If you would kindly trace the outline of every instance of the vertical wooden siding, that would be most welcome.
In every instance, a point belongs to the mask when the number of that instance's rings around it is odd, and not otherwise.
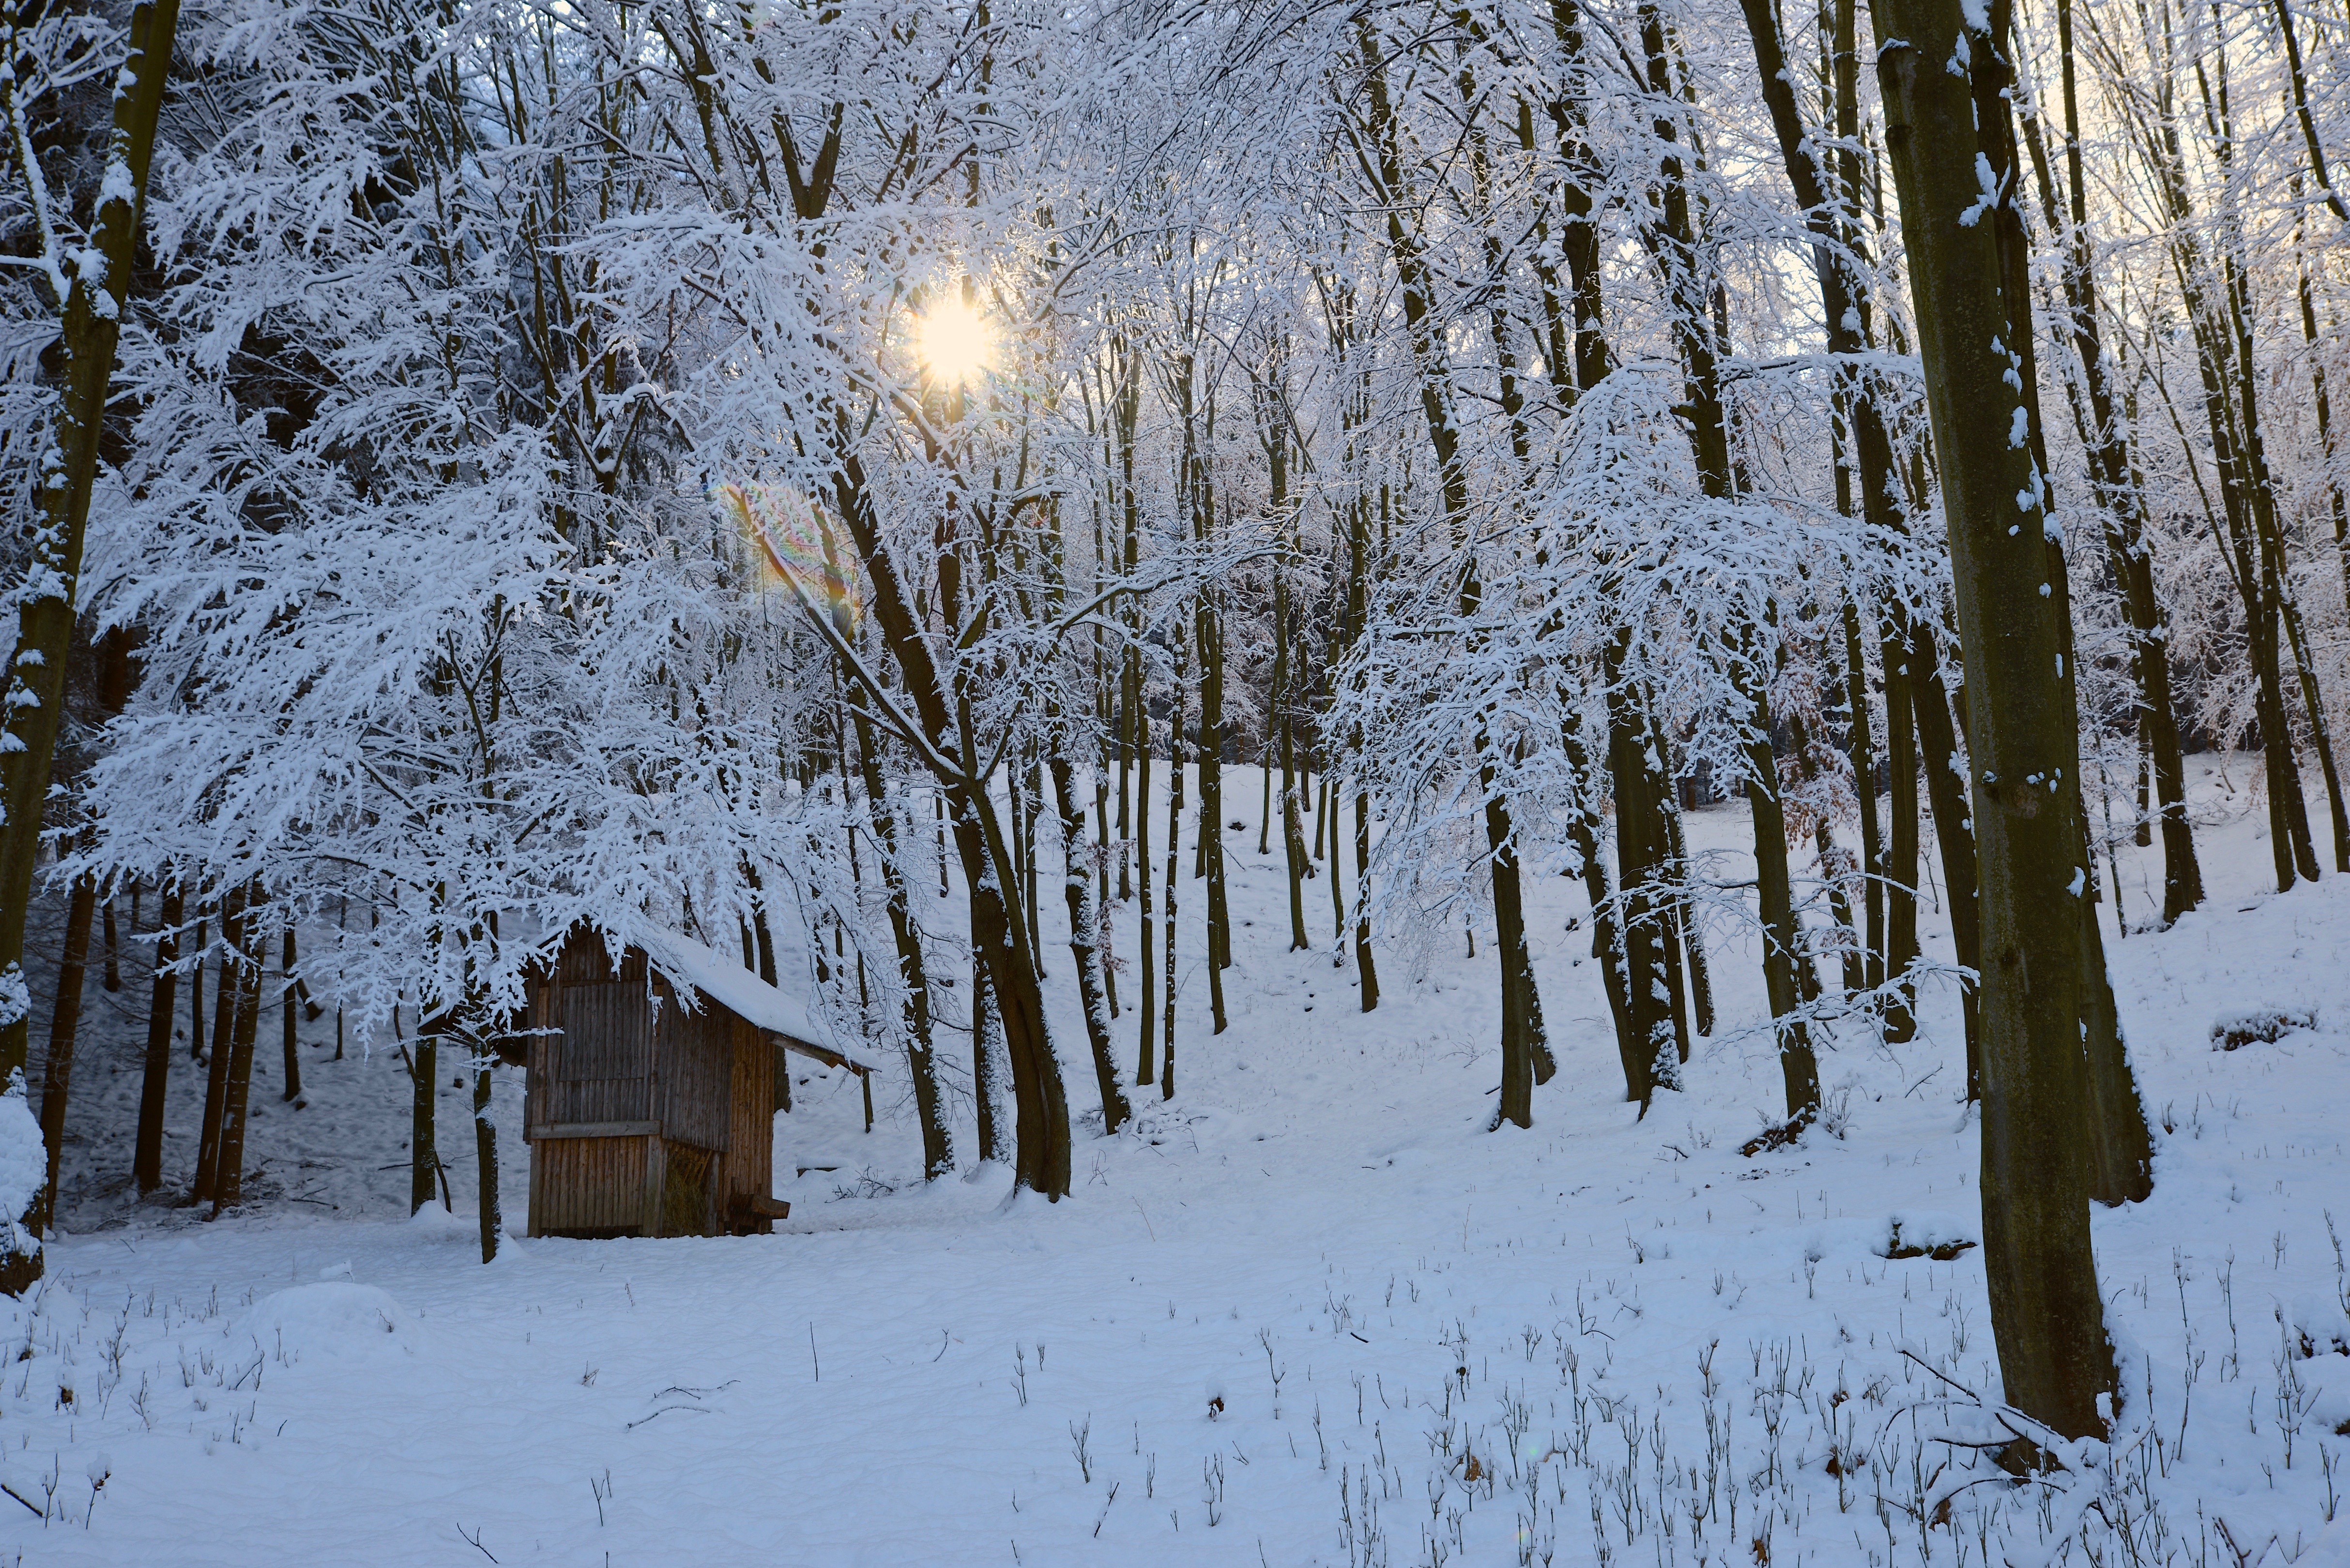
[[[531,999],[537,1033],[526,1044],[525,1124],[532,1131],[595,1123],[652,1122],[660,1128],[653,1137],[534,1137],[531,1144],[530,1234],[707,1233],[725,1228],[728,1199],[736,1192],[766,1196],[772,1192],[773,1054],[756,1029],[706,996],[692,994],[698,1010],[688,1012],[668,983],[650,974],[642,950],[629,948],[616,971],[599,939],[583,931],[567,941]]]

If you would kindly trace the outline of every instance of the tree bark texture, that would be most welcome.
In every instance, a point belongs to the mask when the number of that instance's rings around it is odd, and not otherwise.
[[[1993,1329],[2008,1402],[2068,1438],[2104,1432],[2099,1400],[2116,1386],[2088,1226],[2092,1132],[2082,1021],[2081,902],[2087,886],[2066,639],[2050,581],[2044,482],[2023,435],[2035,389],[2017,373],[1996,223],[1986,222],[1981,161],[1999,178],[2004,160],[2006,5],[1988,29],[1966,27],[1961,0],[1873,0],[1888,148],[1902,213],[1946,515],[1970,697],[1973,809],[1981,872],[1983,1088],[1981,1186]],[[1993,117],[1978,137],[1978,112]]]

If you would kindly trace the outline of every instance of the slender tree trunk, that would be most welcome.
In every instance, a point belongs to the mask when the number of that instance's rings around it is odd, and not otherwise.
[[[1914,666],[1912,691],[1929,796],[1932,807],[1957,964],[1981,973],[1981,922],[1977,856],[1960,739],[1953,727],[1951,702],[1939,671],[1938,638],[1929,624],[1913,620],[1910,630]],[[1981,1000],[1978,983],[1967,981],[1960,988],[1970,1101],[1981,1099]]]
[[[1339,841],[1343,827],[1344,804],[1335,775],[1326,774],[1325,783],[1330,847],[1328,857],[1334,922],[1334,963],[1341,965],[1347,921],[1342,874],[1344,857]]]
[[[1481,769],[1496,929],[1496,954],[1501,969],[1503,1011],[1501,1087],[1493,1128],[1506,1122],[1530,1128],[1532,1088],[1551,1077],[1555,1070],[1547,1046],[1545,1024],[1526,931],[1521,874],[1511,813],[1491,762]],[[1479,752],[1489,754],[1492,743],[1481,734]],[[1464,601],[1476,592],[1473,587],[1464,594]]]
[[[2132,640],[2133,673],[2139,695],[2138,725],[2160,805],[2165,862],[2164,926],[2201,902],[2202,882],[2185,802],[2183,760],[2171,691],[2168,622],[2154,585],[2144,493],[2110,380],[2098,312],[2081,150],[2070,0],[2057,0],[2067,200],[2060,207],[2054,176],[2033,119],[2023,125],[2051,227],[2064,234],[2064,295],[2080,379],[2073,407],[2104,518],[2106,541]]]
[[[286,1103],[300,1102],[302,1093],[297,1036],[297,984],[296,936],[290,918],[284,937],[282,962],[285,983],[282,1002],[283,1022],[283,1052],[286,1084],[281,1098]]]
[[[410,1066],[412,1083],[411,1159],[411,1207],[412,1215],[433,1200],[438,1169],[436,1106],[437,1099],[437,1036],[425,1032],[421,1023],[419,1033],[411,1044]],[[225,1054],[216,1048],[215,1056]]]
[[[1626,1059],[1627,1097],[1640,1102],[1644,1117],[1659,1087],[1679,1089],[1680,1059],[1673,1015],[1678,997],[1668,963],[1666,911],[1653,891],[1669,858],[1659,839],[1661,815],[1652,796],[1658,770],[1651,764],[1644,714],[1625,687],[1624,664],[1629,636],[1620,633],[1607,649],[1610,777],[1615,799],[1625,991],[1631,1039]]]
[[[1199,615],[1198,634],[1202,670],[1201,711],[1198,748],[1201,799],[1196,840],[1201,870],[1207,879],[1206,958],[1213,1033],[1225,1033],[1228,1022],[1222,971],[1230,964],[1229,909],[1223,896],[1223,874],[1221,763],[1222,638],[1216,616],[1203,600]]]
[[[1882,985],[1886,977],[1885,903],[1886,864],[1877,798],[1877,767],[1871,733],[1867,676],[1862,648],[1860,612],[1856,601],[1847,596],[1843,607],[1849,739],[1862,846],[1863,908],[1866,928],[1865,982],[1870,989]]]
[[[1461,605],[1465,615],[1474,615],[1481,597],[1470,531],[1468,479],[1461,461],[1442,332],[1434,317],[1432,276],[1420,235],[1407,227],[1402,214],[1412,208],[1384,66],[1367,21],[1357,22],[1367,78],[1371,134],[1378,151],[1377,177],[1387,211],[1388,244],[1401,284],[1401,300],[1416,364],[1422,414],[1439,467],[1442,505],[1451,540],[1468,552],[1461,571]],[[1503,1119],[1531,1126],[1531,1089],[1540,1058],[1548,1065],[1540,1003],[1525,938],[1513,826],[1506,799],[1500,791],[1491,749],[1497,743],[1480,722],[1476,736],[1503,971],[1503,1084],[1495,1127]],[[1302,907],[1302,877],[1310,874],[1295,791],[1285,787],[1284,814],[1293,870],[1291,888],[1294,949],[1308,948]],[[1289,784],[1289,745],[1284,729],[1284,786]]]
[[[977,1108],[977,1137],[981,1161],[1013,1165],[1003,1125],[1005,1056],[990,969],[983,958],[975,958],[972,971],[973,1092]]]
[[[218,961],[204,1108],[201,1127],[196,1170],[190,1200],[198,1204],[215,1199],[222,1117],[225,1102],[239,989],[239,967],[236,956],[243,941],[244,895],[240,888],[224,892],[220,903],[221,950]]]
[[[45,1184],[31,1215],[36,1235],[47,1233],[54,1223],[72,1069],[84,992],[92,918],[97,899],[95,878],[86,876],[76,878],[69,896],[61,961],[48,1039],[39,1121],[47,1158]]]
[[[1379,999],[1379,987],[1371,943],[1371,928],[1368,913],[1370,895],[1370,798],[1367,792],[1358,791],[1356,799],[1355,841],[1357,881],[1356,898],[1355,947],[1361,1012],[1376,1011]]]
[[[1890,817],[1886,846],[1885,886],[1887,907],[1885,973],[1898,984],[1887,1002],[1883,1021],[1887,1040],[1908,1042],[1915,1033],[1915,982],[1908,971],[1918,955],[1916,888],[1919,879],[1918,762],[1914,725],[1909,618],[1900,606],[1887,601],[1884,623],[1886,637],[1882,652],[1887,716]]]
[[[1092,883],[1080,851],[1085,838],[1084,814],[1074,794],[1072,765],[1056,749],[1049,760],[1049,769],[1059,813],[1065,859],[1064,885],[1071,931],[1070,948],[1101,1098],[1105,1136],[1116,1132],[1132,1115],[1118,1078],[1097,943],[1097,923],[1092,901]]]
[[[1763,970],[1781,1064],[1790,1127],[1809,1122],[1819,1115],[1821,1088],[1815,1056],[1801,1011],[1803,1001],[1797,971],[1804,964],[1793,900],[1787,849],[1787,832],[1775,758],[1773,754],[1769,704],[1759,693],[1751,698],[1755,717],[1750,721],[1748,797],[1752,815],[1761,926],[1765,948]]]
[[[1973,809],[1981,872],[1984,1088],[1981,1187],[1992,1324],[2008,1402],[2065,1437],[2102,1435],[2116,1378],[2090,1239],[2088,1085],[2082,1044],[2081,855],[2077,746],[2065,636],[2051,593],[2043,476],[2028,445],[2012,438],[2036,402],[2036,389],[2018,376],[1997,224],[1960,220],[1983,209],[1982,166],[2011,192],[2014,170],[2007,133],[2006,0],[1991,6],[1989,28],[1967,27],[1961,0],[1873,0],[1887,143],[1900,202],[1946,512],[1972,722]]]
[[[1673,919],[1683,952],[1695,1034],[1710,1038],[1714,1026],[1715,1016],[1709,968],[1693,895],[1687,891],[1693,872],[1687,851],[1682,817],[1676,788],[1669,784],[1665,796],[1664,823],[1675,880],[1685,889],[1673,902]],[[1690,1042],[1685,1033],[1680,1039],[1680,1061],[1689,1061]]]
[[[1156,928],[1153,915],[1149,838],[1151,751],[1147,715],[1140,730],[1138,807],[1135,819],[1135,857],[1139,878],[1139,937],[1140,996],[1137,1086],[1148,1086],[1156,1082],[1157,1020],[1158,998],[1156,981]]]
[[[1825,814],[1814,815],[1814,853],[1819,875],[1827,890],[1831,914],[1837,934],[1840,976],[1846,992],[1861,990],[1862,961],[1851,900],[1846,888],[1845,869],[1849,863],[1848,853],[1838,845]],[[1815,784],[1821,775],[1812,736],[1800,715],[1789,715],[1789,722],[1799,774],[1807,784]],[[1808,950],[1800,955],[1796,965],[1799,985],[1805,1001],[1814,1000],[1822,990],[1814,961],[1815,955]]]
[[[194,960],[191,972],[189,1029],[191,1060],[201,1062],[205,1059],[204,1042],[204,960],[209,945],[207,921],[200,917],[196,922],[193,945]]]
[[[1577,799],[1568,817],[1569,839],[1581,863],[1592,925],[1591,955],[1600,970],[1627,1085],[1627,1099],[1638,1099],[1648,1055],[1639,1048],[1646,1037],[1638,1032],[1627,991],[1624,944],[1607,868],[1602,842],[1603,826],[1596,801],[1598,780],[1580,730],[1580,717],[1570,693],[1562,691],[1562,748],[1576,786]]]
[[[1164,961],[1159,1077],[1162,1098],[1173,1097],[1178,981],[1177,966],[1177,928],[1180,875],[1180,828],[1185,794],[1185,771],[1183,729],[1189,636],[1186,630],[1171,639],[1176,650],[1170,732],[1170,796],[1167,818],[1167,844],[1163,888],[1165,902],[1163,938]]]
[[[219,1147],[214,1179],[212,1220],[241,1203],[253,1064],[261,1004],[264,948],[249,911],[236,952],[235,1005],[228,1051],[224,1053],[216,1038],[215,1055],[226,1054],[229,1059],[220,1125]]]
[[[109,896],[102,901],[102,919],[104,948],[103,988],[109,992],[120,992],[121,986],[118,956],[119,942],[116,915],[115,899]]]
[[[1261,784],[1260,841],[1257,852],[1262,858],[1269,855],[1270,830],[1274,818],[1272,781],[1274,769],[1274,751],[1277,720],[1269,715],[1265,746],[1261,765]],[[1278,704],[1278,681],[1270,688],[1273,702]]]
[[[1274,621],[1277,639],[1273,680],[1277,716],[1281,775],[1279,804],[1287,874],[1289,911],[1292,924],[1292,951],[1310,950],[1312,943],[1305,922],[1303,885],[1306,873],[1307,855],[1300,820],[1294,714],[1295,700],[1290,649],[1293,640],[1285,577],[1276,575],[1274,593]]]
[[[1603,325],[1602,247],[1597,218],[1602,203],[1592,193],[1608,176],[1592,147],[1580,98],[1559,94],[1546,107],[1557,140],[1556,199],[1561,220],[1555,244],[1566,273],[1563,290],[1554,264],[1536,256],[1544,320],[1547,371],[1556,403],[1564,410],[1612,372],[1614,362]],[[1593,956],[1601,968],[1629,1099],[1641,1103],[1644,1116],[1652,1097],[1655,948],[1635,925],[1638,881],[1627,882],[1621,906],[1609,889],[1597,796],[1598,772],[1581,736],[1575,693],[1561,689],[1562,745],[1581,797],[1568,822],[1590,902]],[[1625,789],[1626,705],[1619,687],[1620,656],[1612,643],[1601,660],[1607,718],[1604,761],[1617,797],[1618,864],[1628,869],[1639,857],[1638,788]],[[1576,0],[1551,0],[1553,35],[1569,68],[1585,68],[1586,45]],[[1529,106],[1520,114],[1519,144],[1529,156],[1534,151],[1534,119]]]
[[[161,892],[161,923],[158,933],[139,1121],[134,1149],[134,1186],[142,1199],[161,1185],[162,1138],[171,1057],[179,927],[184,911],[181,884],[174,878],[166,882]]]
[[[479,1238],[484,1263],[494,1262],[500,1249],[503,1231],[497,1135],[492,1114],[492,1070],[497,1059],[485,1042],[474,1041],[471,1054],[473,1116],[477,1160]]]
[[[24,1076],[28,1059],[30,1001],[23,974],[26,921],[40,850],[43,814],[61,721],[87,524],[105,423],[122,312],[128,298],[158,117],[169,75],[178,14],[178,0],[136,0],[128,16],[128,57],[116,77],[105,173],[88,244],[55,258],[71,280],[61,307],[59,398],[47,448],[40,462],[39,525],[32,530],[30,556],[16,600],[19,626],[5,707],[5,744],[0,750],[0,1137],[29,1144],[34,1130]],[[0,1215],[0,1293],[18,1297],[42,1274],[38,1231],[20,1222],[35,1215]],[[25,110],[9,91],[5,108],[20,127]]]
[[[879,858],[904,995],[900,1018],[923,1142],[925,1181],[951,1174],[955,1167],[951,1136],[939,1085],[922,936],[914,921],[906,875],[899,858],[898,820],[890,806],[864,691],[852,688],[851,701],[858,752]],[[772,947],[762,935],[762,955],[772,984]],[[764,932],[764,903],[758,919]]]

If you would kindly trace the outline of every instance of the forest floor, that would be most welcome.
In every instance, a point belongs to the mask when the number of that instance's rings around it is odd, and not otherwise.
[[[40,1292],[0,1314],[0,1560],[45,1564],[2024,1564],[2085,1538],[2109,1562],[2350,1566],[2350,1319],[2334,1222],[2350,1226],[2350,877],[2274,894],[2251,766],[2194,760],[2207,906],[2161,935],[2106,929],[2123,1018],[2158,1140],[2155,1196],[2095,1220],[2126,1385],[2114,1451],[2084,1451],[2058,1482],[2008,1486],[1962,1445],[1994,1438],[1995,1364],[1979,1253],[1887,1255],[1981,1236],[1955,993],[1929,985],[1908,1044],[1849,1028],[1824,1059],[1834,1126],[1750,1159],[1739,1147],[1780,1107],[1752,938],[1725,929],[1709,939],[1720,1024],[1645,1121],[1626,1103],[1575,881],[1543,876],[1529,902],[1558,1076],[1536,1092],[1534,1130],[1487,1133],[1497,1072],[1494,960],[1451,937],[1380,954],[1383,1002],[1362,1015],[1351,968],[1332,966],[1327,880],[1307,886],[1316,952],[1291,952],[1280,846],[1258,856],[1254,772],[1227,782],[1236,941],[1227,1033],[1211,1033],[1194,882],[1184,881],[1177,1096],[1144,1095],[1129,1131],[1080,1138],[1071,1198],[1010,1201],[1001,1167],[924,1188],[902,1070],[876,1091],[882,1121],[868,1137],[854,1080],[810,1069],[776,1129],[777,1191],[794,1209],[771,1238],[513,1242],[494,1266],[478,1262],[466,1103],[442,1074],[441,1141],[456,1211],[406,1216],[409,1078],[387,1044],[334,1057],[332,1012],[303,1027],[307,1103],[283,1104],[274,1015],[264,1020],[245,1208],[216,1222],[126,1194],[147,977],[130,943],[120,993],[90,981],[64,1217]],[[1748,875],[1743,806],[1692,812],[1690,845],[1725,879]],[[1065,947],[1047,950],[1072,1104],[1093,1100]],[[520,1233],[526,1191],[516,1084],[501,1083],[505,1214]],[[183,1181],[202,1082],[180,1051],[166,1167]],[[2275,1040],[2216,1051],[2214,1023],[2260,1007],[2308,1017]],[[2123,898],[2134,923],[2150,913],[2159,851],[2122,851]],[[1116,917],[1127,1002],[1139,981],[1131,907]],[[1949,958],[1947,920],[1926,912],[1927,955]]]

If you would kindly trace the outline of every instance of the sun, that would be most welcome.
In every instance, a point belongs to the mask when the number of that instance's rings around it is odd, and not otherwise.
[[[956,298],[941,299],[919,320],[918,344],[924,370],[936,381],[947,384],[965,384],[991,368],[994,347],[993,333],[979,312]]]

